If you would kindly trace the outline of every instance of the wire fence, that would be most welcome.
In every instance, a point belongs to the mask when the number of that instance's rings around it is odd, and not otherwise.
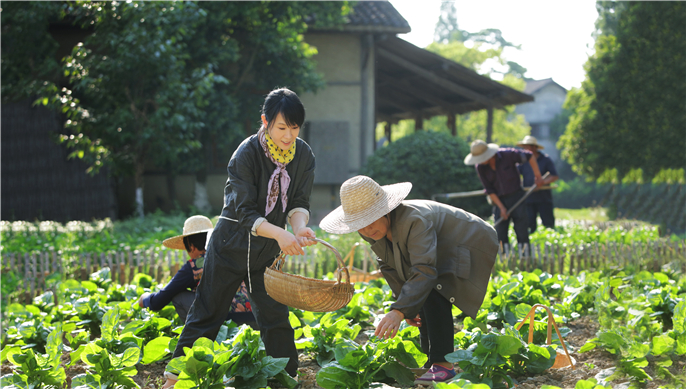
[[[124,285],[131,282],[137,273],[150,275],[158,284],[168,280],[176,273],[187,259],[182,251],[174,250],[151,250],[145,251],[125,251],[102,253],[84,253],[77,256],[62,256],[59,252],[49,251],[19,254],[2,252],[2,273],[12,272],[19,277],[16,283],[16,290],[12,293],[19,302],[30,303],[34,297],[55,287],[56,282],[48,282],[52,280],[59,281],[67,279],[88,280],[90,274],[109,267],[113,282]],[[614,267],[620,269],[686,272],[686,241],[658,240],[626,244],[611,242],[604,244],[593,243],[572,245],[547,243],[504,247],[499,253],[494,273],[501,270],[530,271],[537,269],[554,274],[576,274],[584,270],[598,270]],[[338,267],[334,258],[311,246],[305,249],[306,255],[289,257],[283,270],[287,272],[321,279]],[[352,271],[365,275],[376,269],[375,256],[367,244],[354,245],[344,260]],[[357,247],[363,248],[355,253]]]

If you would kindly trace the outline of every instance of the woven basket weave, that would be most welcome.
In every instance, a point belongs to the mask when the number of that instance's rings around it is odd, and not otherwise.
[[[312,239],[322,244],[334,252],[338,263],[338,268],[335,272],[337,280],[321,280],[285,273],[281,270],[286,262],[284,253],[265,271],[264,279],[266,291],[270,297],[279,302],[288,306],[307,311],[316,312],[328,312],[337,310],[347,305],[353,296],[354,288],[350,281],[350,275],[342,260],[340,253],[330,244],[322,240],[314,238]]]

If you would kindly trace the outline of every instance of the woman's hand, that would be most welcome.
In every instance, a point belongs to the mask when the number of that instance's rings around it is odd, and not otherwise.
[[[300,246],[303,247],[314,245],[318,242],[308,239],[311,238],[316,238],[315,233],[309,227],[305,227],[300,229],[296,232],[295,236]]]
[[[404,314],[397,310],[391,310],[378,324],[374,334],[376,336],[383,339],[393,338],[397,333],[401,322],[404,318]]]
[[[406,323],[411,326],[417,327],[421,327],[421,319],[419,315],[418,314],[415,318],[411,319],[405,319]]]
[[[286,230],[282,230],[276,237],[276,239],[282,252],[288,255],[304,255],[304,251],[295,235]]]

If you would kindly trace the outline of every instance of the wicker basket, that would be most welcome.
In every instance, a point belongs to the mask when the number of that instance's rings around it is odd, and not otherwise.
[[[285,273],[281,270],[285,263],[285,255],[281,255],[272,265],[266,269],[264,277],[265,287],[269,296],[281,303],[302,310],[316,312],[328,312],[337,310],[347,305],[353,296],[354,288],[350,281],[350,275],[343,262],[340,254],[331,244],[319,239],[312,239],[332,250],[337,258],[338,268],[335,273],[337,277],[336,281],[314,279],[292,274]]]

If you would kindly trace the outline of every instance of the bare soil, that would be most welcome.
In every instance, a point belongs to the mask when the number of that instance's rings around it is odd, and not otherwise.
[[[539,388],[544,385],[552,385],[567,389],[573,389],[579,380],[586,380],[594,377],[602,371],[614,367],[617,360],[616,356],[605,351],[596,349],[585,353],[577,352],[588,340],[595,337],[598,330],[598,323],[591,317],[583,317],[570,322],[565,325],[572,330],[565,340],[569,351],[576,364],[574,368],[549,369],[545,374],[527,377],[513,377],[517,383],[516,388],[529,389]],[[147,365],[140,364],[136,366],[138,373],[133,379],[143,389],[154,389],[161,388],[165,380],[163,375],[166,362],[159,362]],[[316,375],[320,368],[313,357],[302,353],[299,357],[300,364],[299,373],[300,389],[321,389],[316,383]],[[85,365],[79,362],[66,370],[67,378],[67,388],[71,387],[71,378],[85,372]],[[669,369],[675,375],[686,373],[686,356],[681,358],[673,357],[673,365]],[[645,370],[653,377],[653,381],[649,381],[643,388],[651,389],[664,387],[670,383],[657,377],[650,367]],[[612,381],[613,388],[629,388],[629,378]],[[4,374],[12,373],[12,365],[6,362],[1,365],[0,371]],[[66,365],[69,361],[69,356],[65,355],[62,360],[62,364]],[[356,340],[360,342],[367,341],[362,334]],[[383,385],[382,388],[393,388],[398,386]],[[416,386],[412,389],[423,389],[423,386]]]

